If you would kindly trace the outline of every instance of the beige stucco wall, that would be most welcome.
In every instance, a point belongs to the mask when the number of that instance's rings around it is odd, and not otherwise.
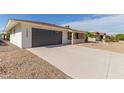
[[[91,42],[96,42],[96,38],[94,38],[88,37],[88,41]]]
[[[21,25],[19,24],[15,26],[15,31],[13,29],[11,29],[11,33],[10,33],[10,42],[13,44],[19,47],[22,48],[22,31],[21,31]],[[15,33],[14,33],[15,32]]]
[[[30,25],[26,24],[21,24],[22,29],[21,27],[22,31],[22,47],[25,48],[31,48],[32,46],[32,29]]]
[[[32,47],[32,35],[31,26],[26,24],[19,24],[15,26],[15,35],[12,28],[11,30],[10,33],[11,31],[10,37],[10,41],[11,43],[16,45],[17,46],[21,48],[28,48]]]
[[[79,34],[79,39],[76,39],[76,33],[74,33],[74,44],[83,43],[84,43],[86,38],[84,34],[80,33]]]
[[[71,43],[71,40],[68,40],[68,32],[62,31],[62,44],[67,44]]]

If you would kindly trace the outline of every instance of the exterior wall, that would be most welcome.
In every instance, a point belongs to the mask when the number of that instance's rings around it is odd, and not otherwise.
[[[16,25],[15,28],[15,32],[14,34],[14,29],[11,30],[10,39],[10,41],[11,43],[16,45],[17,46],[21,48],[31,48],[32,46],[32,32],[31,27],[25,24],[18,24],[20,25]]]
[[[83,43],[85,42],[86,37],[81,33],[79,33],[79,39],[76,39],[76,34],[74,32],[74,44]]]
[[[21,24],[22,29],[21,27],[22,33],[22,47],[25,48],[31,48],[32,46],[32,30],[31,26],[30,26],[26,24]]]
[[[74,44],[83,43],[86,41],[83,39],[74,39]]]
[[[71,40],[68,40],[68,32],[62,32],[62,44],[67,44],[71,43]]]
[[[22,48],[22,36],[21,25],[19,24],[20,25],[16,25],[15,30],[14,32],[14,29],[11,29],[10,40],[11,43],[14,44],[19,47]]]
[[[85,42],[86,37],[81,33],[79,33],[79,39],[76,39],[76,36],[74,32],[74,44],[83,43]],[[71,44],[71,40],[68,40],[68,32],[63,32],[62,41],[63,44]]]
[[[94,38],[88,37],[88,41],[91,42],[96,42],[96,38]]]

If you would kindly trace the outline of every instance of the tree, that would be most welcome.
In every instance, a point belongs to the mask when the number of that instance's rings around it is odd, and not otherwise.
[[[91,32],[87,32],[84,34],[88,37],[89,37],[93,38],[94,36]]]
[[[92,37],[90,38],[96,37],[90,32],[85,32],[85,36],[86,36],[85,42],[89,42],[88,39],[88,37]]]

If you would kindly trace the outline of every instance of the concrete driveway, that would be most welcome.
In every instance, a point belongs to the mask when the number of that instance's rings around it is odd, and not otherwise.
[[[124,78],[124,54],[121,54],[113,52],[105,51],[104,50],[94,49],[86,47],[74,45],[69,45],[63,46],[59,45],[56,45],[52,46],[48,46],[33,48],[27,49],[36,55],[42,58],[62,71],[68,75],[73,78],[77,78],[84,79],[82,78],[89,79],[98,79],[115,78]]]

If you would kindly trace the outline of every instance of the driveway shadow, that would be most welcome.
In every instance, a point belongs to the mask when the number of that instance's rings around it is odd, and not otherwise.
[[[41,47],[50,48],[61,47],[66,46],[71,44],[59,44],[57,45],[46,45],[42,46],[44,45],[36,47],[32,47],[32,48],[36,48]]]
[[[67,44],[62,44],[58,45],[52,45],[44,46],[42,47],[50,48],[61,47],[69,45]]]

